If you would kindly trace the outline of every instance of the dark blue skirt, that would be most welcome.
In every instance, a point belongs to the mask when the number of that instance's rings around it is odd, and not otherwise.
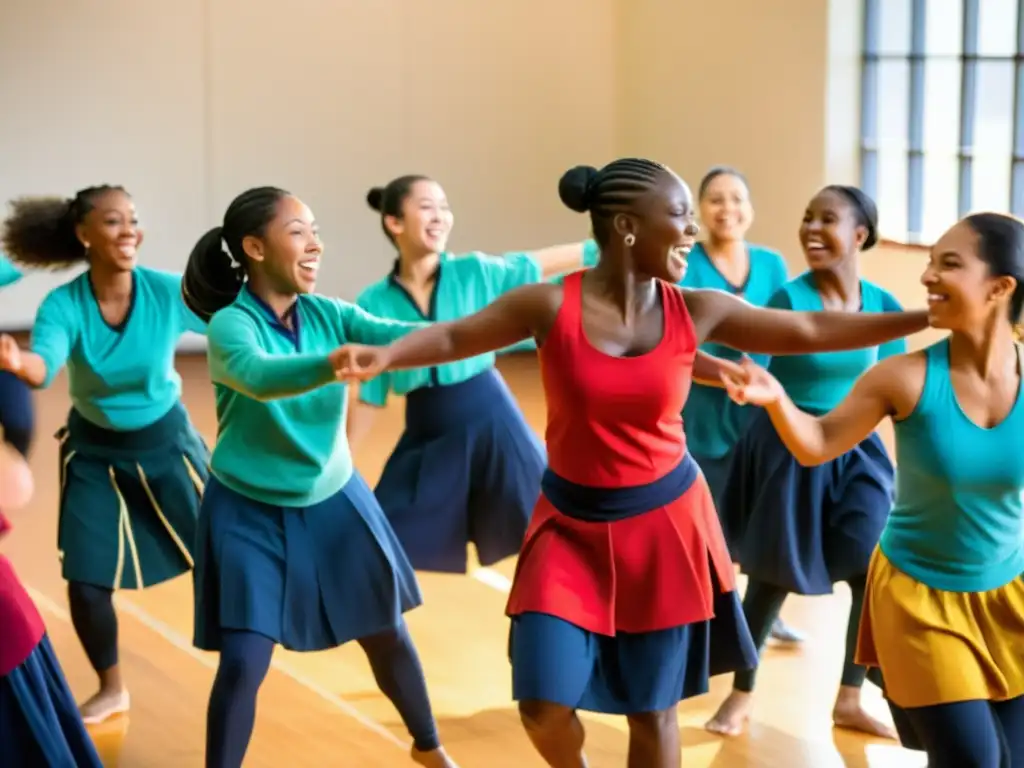
[[[613,636],[601,635],[553,615],[530,611],[512,616],[508,651],[513,669],[513,700],[545,701],[580,710],[619,715],[661,711],[676,706],[679,701],[707,693],[711,676],[755,668],[758,655],[736,591],[723,592],[711,565],[713,619],[647,632],[618,632]],[[608,490],[581,486],[547,472],[543,481],[544,495],[561,513],[578,520],[607,523],[640,516],[681,498],[699,478],[697,463],[687,456],[675,470],[649,485]]]
[[[775,430],[766,411],[759,412],[735,448],[729,478],[723,491],[720,515],[727,540],[735,547],[733,555],[749,578],[804,595],[830,594],[834,583],[865,575],[893,503],[894,467],[879,436],[874,433],[849,452],[820,466],[804,467],[788,451]]]
[[[0,429],[3,439],[23,455],[27,457],[31,446],[34,430],[34,410],[32,392],[29,386],[12,373],[0,370]]]
[[[422,600],[415,576],[370,489],[356,472],[344,487],[327,500],[306,508],[287,508],[254,501],[226,487],[215,478],[208,484],[200,512],[196,565],[194,577],[195,609],[194,645],[202,650],[220,650],[222,630],[248,631],[264,635],[288,649],[300,651],[326,650],[400,625],[403,613],[421,604]]]
[[[467,543],[474,543],[480,564],[488,566],[519,552],[532,511],[538,499],[541,479],[547,462],[544,448],[525,420],[505,382],[493,368],[455,385],[419,388],[406,396],[406,426],[374,492],[415,570],[464,574],[467,569]]]
[[[538,613],[526,613],[512,618],[509,651],[513,672],[513,699],[517,701],[545,701],[584,711],[620,715],[662,711],[678,705],[679,701],[708,693],[710,677],[755,668],[758,656],[736,591],[721,592],[715,584],[714,619],[658,631],[633,634],[619,632],[613,638],[590,632],[554,616]]]
[[[8,675],[0,678],[0,765],[16,768],[103,768],[95,747],[87,732],[48,637],[44,637],[25,661]]]

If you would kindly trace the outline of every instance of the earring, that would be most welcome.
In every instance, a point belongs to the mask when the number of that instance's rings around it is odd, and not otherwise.
[[[631,233],[624,236],[624,243],[628,249],[628,247],[632,247],[635,243],[636,237]]]

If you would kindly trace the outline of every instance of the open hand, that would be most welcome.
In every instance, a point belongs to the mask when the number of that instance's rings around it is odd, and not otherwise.
[[[781,385],[767,370],[753,362],[750,358],[744,357],[738,366],[720,369],[720,376],[727,392],[733,401],[741,405],[749,404],[762,406],[769,405],[779,400],[783,393]]]
[[[374,378],[387,369],[388,363],[388,348],[380,346],[369,346],[357,344],[347,344],[331,353],[330,357],[337,379],[345,381],[367,381]]]
[[[7,334],[0,334],[0,371],[17,372],[21,370],[22,364],[21,351],[15,339],[11,336]]]

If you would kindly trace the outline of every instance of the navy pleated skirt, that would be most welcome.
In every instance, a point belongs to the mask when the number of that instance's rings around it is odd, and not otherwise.
[[[60,492],[58,526],[58,542],[64,579],[115,589],[142,589],[181,575],[194,567],[193,548],[200,502],[209,474],[209,450],[191,423],[184,407],[179,402],[163,417],[150,426],[134,431],[115,431],[95,425],[73,409],[57,437],[60,442]]]
[[[735,589],[723,591],[709,547],[715,542],[689,538],[698,531],[708,531],[700,517],[713,514],[707,506],[707,495],[696,464],[687,457],[673,472],[648,485],[612,489],[583,487],[548,472],[543,483],[544,497],[565,517],[597,525],[633,519],[640,522],[664,517],[664,504],[681,505],[688,518],[697,521],[693,531],[682,533],[698,557],[709,557],[712,618],[660,629],[628,632],[616,629],[612,636],[591,631],[555,614],[536,611],[512,612],[508,654],[513,668],[513,698],[517,701],[545,701],[584,711],[621,715],[661,711],[675,706],[682,700],[707,693],[711,676],[754,668],[757,662],[757,651]],[[670,575],[677,562],[664,565],[643,563],[653,580],[641,586],[654,591],[691,582],[691,600],[702,587],[692,567],[682,566],[683,580]],[[552,591],[571,604],[579,602],[579,590],[574,590],[551,553],[547,555],[550,572],[561,576]],[[615,534],[604,527],[604,547],[615,549]],[[594,549],[583,544],[578,554],[594,558]],[[631,604],[644,601],[648,595],[637,595]],[[517,572],[516,588],[521,586],[522,571]],[[562,615],[572,615],[574,605]],[[687,559],[681,550],[678,561]],[[547,553],[557,550],[550,544]],[[612,604],[607,610],[618,613]],[[720,541],[716,548],[724,554]]]
[[[374,492],[415,570],[464,574],[467,568],[467,543],[474,543],[480,564],[490,565],[518,553],[539,491],[546,462],[545,450],[523,416],[501,375],[493,368],[455,385],[418,388],[406,396],[406,427],[386,466]]]
[[[40,643],[25,661],[6,676],[0,678],[0,765],[16,768],[103,768],[100,758],[87,732],[48,637],[44,636]]]
[[[18,377],[8,371],[0,371],[0,429],[3,439],[23,455],[27,457],[31,446],[34,432],[34,409],[31,389]]]
[[[513,700],[549,702],[584,711],[620,715],[662,711],[677,705],[680,701],[708,693],[712,676],[749,669],[757,665],[757,652],[736,591],[721,592],[715,584],[714,619],[662,630],[635,634],[620,632],[611,637],[590,632],[556,616],[539,613],[525,613],[512,618],[509,649],[513,672]]]
[[[300,651],[324,650],[398,626],[403,613],[420,605],[422,600],[414,573],[370,489],[356,472],[345,486],[327,500],[306,508],[279,507],[255,501],[230,489],[213,477],[208,486],[201,506],[194,581],[195,601],[194,645],[203,650],[220,650],[222,630],[248,631],[264,635],[288,649]]]
[[[820,466],[804,467],[790,453],[777,434],[766,411],[759,412],[735,448],[729,476],[723,491],[720,512],[727,540],[742,571],[751,578],[803,595],[831,594],[834,583],[865,575],[893,503],[894,467],[879,435],[873,434],[847,453]]]

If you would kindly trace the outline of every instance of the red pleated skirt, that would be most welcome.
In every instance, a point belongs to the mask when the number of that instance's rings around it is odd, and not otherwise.
[[[542,494],[535,508],[518,563],[506,612],[510,617],[533,611],[555,616],[596,634],[614,636],[617,632],[638,633],[655,631],[712,619],[715,592],[735,591],[735,573],[706,481],[699,475],[691,487],[673,503],[633,517],[608,523],[582,521],[563,515]]]

